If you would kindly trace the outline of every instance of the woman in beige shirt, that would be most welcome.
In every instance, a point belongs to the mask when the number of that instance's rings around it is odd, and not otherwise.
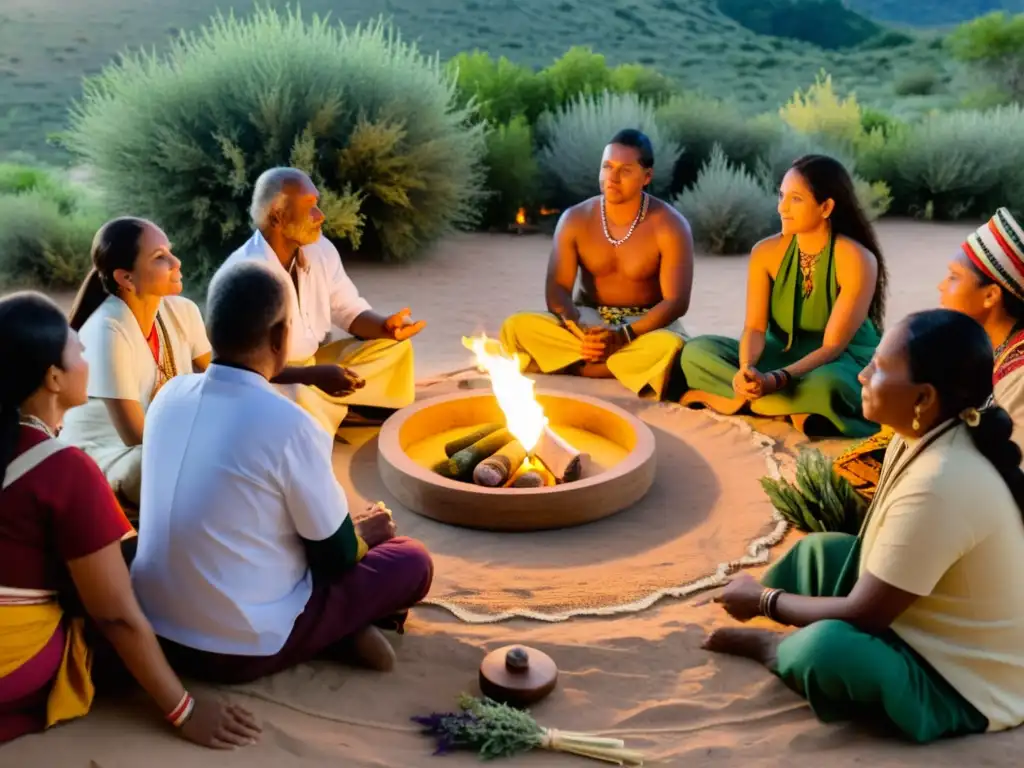
[[[710,634],[704,645],[710,650],[759,660],[807,700],[818,717],[826,722],[869,714],[882,715],[913,741],[926,742],[945,736],[1007,729],[1024,722],[1024,475],[1020,469],[1021,451],[1011,438],[1013,424],[1005,411],[992,403],[993,349],[984,328],[965,314],[940,308],[911,315],[885,335],[872,361],[861,374],[864,417],[892,428],[896,435],[887,451],[876,496],[859,536],[831,533],[808,535],[767,572],[760,583],[746,574],[736,578],[717,599],[731,616],[743,621],[762,615],[798,630],[789,634],[753,628],[724,628]]]

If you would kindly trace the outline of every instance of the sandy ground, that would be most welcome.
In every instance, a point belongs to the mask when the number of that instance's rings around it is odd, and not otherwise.
[[[262,719],[266,735],[261,745],[230,754],[209,753],[182,742],[162,727],[144,699],[102,703],[88,718],[0,749],[0,765],[115,768],[171,766],[273,768],[277,766],[434,766],[476,764],[473,755],[431,757],[429,744],[409,726],[408,716],[451,708],[459,691],[476,692],[476,669],[485,652],[512,642],[538,646],[554,657],[561,669],[560,687],[533,711],[543,725],[617,735],[648,754],[651,764],[682,766],[877,766],[927,765],[937,768],[1019,765],[1024,734],[1014,733],[963,739],[922,748],[895,742],[852,724],[825,726],[815,720],[802,700],[762,669],[743,661],[710,655],[698,647],[708,629],[730,622],[717,607],[697,598],[664,601],[641,613],[607,618],[576,618],[560,624],[514,620],[499,624],[467,625],[437,607],[416,609],[405,636],[397,640],[399,667],[385,677],[328,664],[306,665],[234,693]],[[458,336],[483,330],[495,334],[503,317],[513,311],[542,306],[542,285],[549,240],[540,236],[509,237],[465,235],[446,240],[429,259],[407,267],[350,265],[349,272],[376,307],[393,310],[408,305],[429,325],[416,343],[419,374],[425,378],[469,363]],[[974,224],[953,226],[894,221],[878,226],[891,274],[890,320],[933,305],[946,262]],[[693,303],[686,323],[691,332],[737,333],[742,322],[746,259],[698,257]],[[507,762],[516,765],[587,765],[587,761],[567,756],[536,753]],[[761,421],[756,428],[778,438],[782,448],[800,443],[788,430]],[[505,557],[511,560],[523,541],[510,537]]]

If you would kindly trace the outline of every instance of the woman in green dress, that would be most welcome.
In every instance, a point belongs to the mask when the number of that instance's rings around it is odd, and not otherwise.
[[[872,718],[886,721],[910,740],[922,743],[949,736],[1006,730],[1024,723],[1024,475],[1020,470],[1021,450],[1012,440],[1013,422],[1004,410],[993,403],[993,350],[987,333],[975,320],[957,311],[941,309],[912,314],[885,334],[870,364],[862,373],[864,414],[894,431],[874,500],[858,536],[840,533],[812,533],[801,540],[765,573],[760,582],[745,573],[732,581],[715,601],[740,622],[761,616],[797,630],[783,633],[761,628],[727,627],[711,632],[703,645],[707,650],[742,656],[760,662],[806,699],[814,713],[824,722]]]
[[[868,362],[878,344],[882,322],[887,274],[875,233],[857,199],[851,177],[841,163],[827,156],[809,155],[796,160],[781,182],[778,207],[782,231],[756,244],[750,257],[745,326],[740,340],[717,336],[703,336],[688,341],[680,360],[689,390],[682,399],[684,405],[709,407],[732,415],[747,407],[754,415],[791,418],[796,427],[807,434],[837,434],[859,438],[875,433],[879,427],[862,417],[858,373]]]

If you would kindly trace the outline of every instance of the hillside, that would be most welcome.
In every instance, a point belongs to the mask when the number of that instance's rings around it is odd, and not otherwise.
[[[856,11],[879,21],[921,27],[940,27],[956,24],[995,11],[1024,12],[1024,0],[846,0],[847,6]]]
[[[776,107],[798,89],[807,86],[821,67],[829,69],[840,88],[855,89],[862,100],[890,108],[895,101],[893,81],[925,69],[942,73],[946,54],[924,40],[905,47],[865,51],[828,52],[804,42],[755,34],[723,14],[714,0],[468,0],[303,0],[303,12],[326,12],[350,25],[384,12],[392,18],[406,39],[417,40],[423,50],[445,57],[477,47],[528,65],[544,66],[574,45],[589,45],[607,56],[610,63],[637,62],[648,64],[674,77],[686,87],[739,101],[752,111]],[[218,6],[244,13],[253,7],[253,0],[160,0],[92,0],[76,3],[59,0],[5,0],[0,15],[0,154],[20,149],[41,155],[54,153],[44,142],[44,135],[63,129],[68,102],[81,93],[81,76],[98,70],[127,45],[159,47],[177,30],[198,28]],[[920,97],[928,105],[943,100],[939,97]],[[270,0],[283,8],[287,0]]]

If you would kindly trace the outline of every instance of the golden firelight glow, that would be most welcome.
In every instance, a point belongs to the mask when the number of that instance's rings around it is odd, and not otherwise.
[[[463,345],[475,354],[477,365],[488,374],[494,395],[505,417],[507,428],[529,454],[537,444],[548,422],[542,407],[534,396],[534,381],[521,374],[518,355],[508,356],[498,340],[482,335],[474,337],[463,337]]]
[[[524,207],[520,207],[517,212],[515,217],[515,221],[517,225],[524,225],[526,222],[526,210]]]
[[[550,209],[546,207],[542,206],[539,211],[540,216],[549,216],[554,215],[560,213],[560,209]]]

